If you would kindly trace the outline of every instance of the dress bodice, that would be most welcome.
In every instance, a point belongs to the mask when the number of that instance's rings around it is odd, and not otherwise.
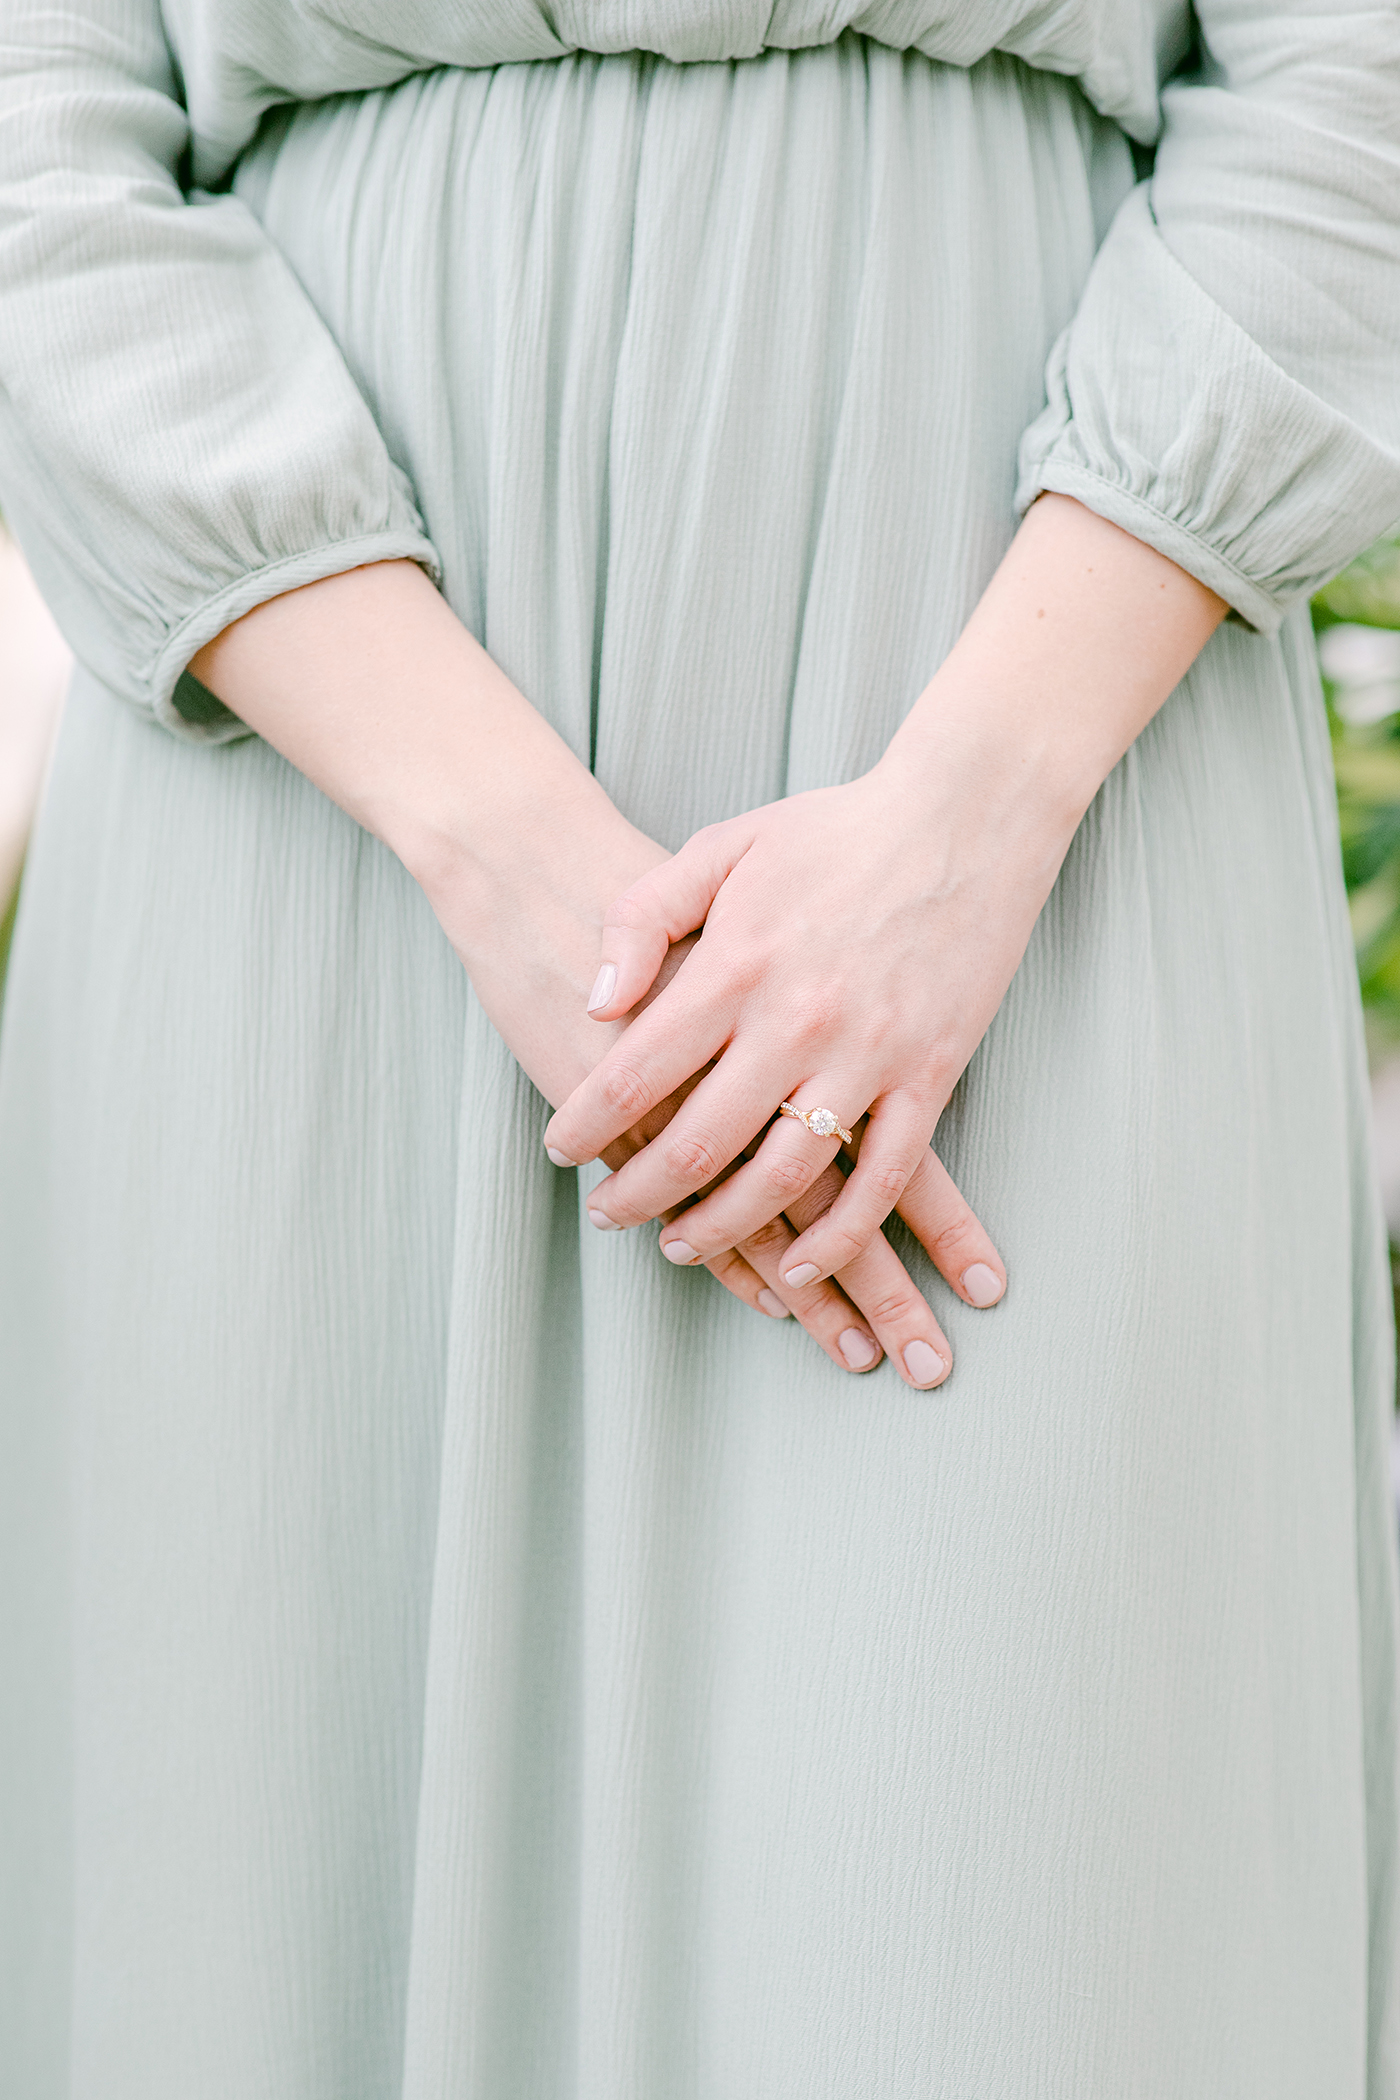
[[[393,239],[431,256],[474,154],[490,178],[453,253],[515,271],[528,333],[544,310],[525,282],[549,179],[600,166],[612,183],[598,216],[657,226],[684,248],[681,205],[709,155],[723,164],[689,254],[735,221],[775,225],[772,183],[814,200],[840,146],[808,88],[838,74],[880,82],[857,90],[874,145],[851,155],[849,182],[919,183],[900,169],[948,118],[913,100],[932,84],[976,96],[994,74],[1009,105],[1061,104],[1075,154],[1108,131],[1081,267],[1062,284],[1040,408],[1027,390],[1018,465],[1005,441],[1006,523],[1045,489],[1075,497],[1180,564],[1264,635],[1400,512],[1395,316],[1400,312],[1400,17],[1393,8],[1341,11],[1314,0],[69,0],[16,0],[0,42],[0,500],[75,651],[107,684],[183,737],[234,733],[184,714],[174,695],[200,645],[264,598],[374,559],[441,561],[408,471],[393,403],[347,353],[335,300],[314,289],[334,248],[325,224],[297,263],[269,225],[257,182],[292,129],[349,123],[368,158],[309,192],[304,208],[364,235],[381,182],[402,206]],[[1022,232],[1028,162],[981,155],[947,180],[956,226],[984,191]],[[457,94],[484,108],[485,144],[455,134],[436,175],[407,111]],[[927,285],[943,265],[908,243],[860,249],[874,286]],[[963,239],[955,299],[972,303],[1007,267],[1008,242]],[[384,307],[384,329],[423,342],[421,301]],[[1127,187],[1123,133],[1153,147],[1151,177]],[[804,268],[827,267],[839,243],[816,216]],[[491,323],[491,302],[463,312],[453,340],[474,344]],[[585,279],[583,235],[561,242],[551,268]],[[622,110],[649,111],[630,156]],[[403,136],[390,172],[375,137]],[[840,326],[869,302],[854,291]],[[716,299],[737,280],[718,267]],[[897,415],[877,389],[872,414]]]
[[[181,66],[194,133],[196,174],[205,182],[217,178],[249,138],[263,109],[277,102],[382,87],[418,71],[445,65],[473,68],[591,53],[648,52],[679,63],[728,62],[825,45],[852,31],[887,47],[966,67],[998,49],[1036,68],[1078,78],[1091,102],[1142,142],[1157,136],[1159,83],[1177,66],[1191,43],[1187,0],[553,0],[396,0],[298,0],[272,11],[249,0],[166,0],[165,26]]]

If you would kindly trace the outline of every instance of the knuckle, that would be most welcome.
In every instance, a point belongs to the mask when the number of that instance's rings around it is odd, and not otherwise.
[[[648,1091],[640,1072],[629,1063],[621,1062],[608,1068],[601,1076],[601,1091],[604,1104],[609,1112],[626,1118],[630,1124],[648,1107]]]
[[[829,995],[821,996],[811,993],[800,993],[793,999],[784,1014],[784,1032],[793,1045],[810,1053],[827,1035],[831,1026],[831,1003]]]
[[[662,1140],[664,1162],[669,1172],[690,1185],[699,1186],[714,1180],[727,1162],[721,1145],[709,1134],[702,1132],[678,1132]]]
[[[799,1231],[806,1231],[829,1211],[844,1187],[845,1178],[835,1166],[825,1170],[809,1188],[785,1207],[789,1218]]]
[[[780,1153],[765,1163],[765,1182],[773,1194],[785,1201],[800,1196],[810,1187],[815,1170],[813,1165],[792,1154]]]
[[[899,1327],[905,1324],[914,1316],[919,1302],[912,1288],[893,1286],[863,1303],[862,1308],[869,1320],[877,1326]]]
[[[896,1204],[905,1191],[911,1175],[902,1167],[891,1163],[869,1165],[862,1175],[868,1195],[884,1206],[885,1213]]]
[[[935,1259],[951,1259],[970,1249],[979,1238],[975,1223],[969,1214],[963,1213],[945,1224],[933,1236],[929,1250]]]
[[[789,1230],[781,1217],[770,1220],[747,1235],[740,1246],[752,1249],[757,1253],[763,1254],[773,1250],[784,1251],[789,1241]]]
[[[724,964],[726,987],[729,993],[744,998],[749,998],[761,988],[769,970],[768,954],[753,942],[738,942],[727,948]]]
[[[957,1076],[957,1054],[950,1045],[934,1044],[926,1061],[903,1080],[900,1090],[907,1098],[922,1109],[928,1109],[945,1098]]]
[[[748,1266],[734,1250],[726,1249],[703,1259],[703,1264],[720,1282],[744,1296],[742,1286],[745,1280]]]

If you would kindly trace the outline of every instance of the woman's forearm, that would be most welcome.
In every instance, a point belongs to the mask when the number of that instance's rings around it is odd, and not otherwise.
[[[957,762],[969,798],[983,790],[994,805],[1023,805],[1026,822],[1062,852],[1100,785],[1181,679],[1229,608],[1222,599],[1170,560],[1069,497],[1049,493],[1036,501],[954,648],[893,738],[881,765],[916,772]]]
[[[496,945],[502,909],[554,898],[601,909],[661,851],[623,820],[591,773],[472,637],[416,564],[398,560],[352,570],[268,601],[223,631],[190,664],[194,675],[324,792],[397,854],[432,898],[451,910],[453,936],[471,967],[472,950]]]

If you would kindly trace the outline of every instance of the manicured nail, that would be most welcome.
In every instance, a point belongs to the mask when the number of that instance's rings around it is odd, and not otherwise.
[[[859,1330],[853,1328],[845,1331],[838,1337],[838,1346],[847,1364],[853,1369],[864,1369],[873,1363],[878,1353],[877,1345],[867,1336]]]
[[[784,1319],[790,1316],[789,1310],[772,1290],[762,1289],[758,1294],[757,1303],[766,1314],[774,1319]]]
[[[552,1163],[561,1168],[573,1167],[577,1163],[558,1150],[550,1146],[546,1146],[547,1155]]]
[[[906,1346],[903,1352],[904,1366],[911,1381],[920,1387],[930,1385],[943,1376],[945,1369],[945,1360],[926,1342],[916,1338]]]
[[[617,971],[615,966],[606,963],[600,968],[588,1000],[587,1010],[591,1013],[607,1006],[612,1000],[617,978]]]
[[[624,1229],[599,1209],[588,1207],[587,1214],[591,1224],[600,1231],[619,1231]]]
[[[987,1264],[977,1263],[970,1266],[961,1279],[963,1288],[974,1307],[985,1308],[996,1303],[1004,1293],[1004,1284]]]
[[[818,1276],[819,1272],[817,1265],[805,1262],[784,1273],[784,1281],[790,1286],[795,1288],[803,1286]]]
[[[669,1261],[677,1265],[688,1265],[694,1263],[698,1258],[694,1249],[682,1239],[676,1239],[670,1242],[661,1244],[661,1251]]]

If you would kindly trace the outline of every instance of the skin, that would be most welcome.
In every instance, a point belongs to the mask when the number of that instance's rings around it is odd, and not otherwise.
[[[395,852],[423,889],[494,1025],[547,1101],[562,1104],[636,1021],[592,1019],[585,1009],[609,904],[668,855],[621,816],[592,775],[470,635],[416,564],[369,565],[270,600],[224,630],[191,660],[192,673],[348,813]],[[795,1315],[838,1367],[863,1372],[890,1353],[908,1384],[933,1385],[948,1373],[952,1353],[930,1308],[880,1233],[849,1264],[811,1289],[794,1288],[782,1279],[790,1246],[839,1195],[844,1177],[825,1161],[824,1168],[739,1243],[715,1251],[705,1263],[724,1286],[767,1318]],[[995,1249],[931,1151],[904,1191],[899,1211],[954,1288],[973,1302],[962,1278],[977,1261],[999,1297],[1006,1275]],[[698,1076],[688,1073],[674,1092],[628,1122],[597,1152],[618,1168],[665,1128]],[[694,944],[676,943],[654,978],[658,994]]]
[[[589,1202],[600,1230],[666,1218],[661,1247],[674,1259],[703,1262],[732,1293],[773,1318],[794,1313],[838,1366],[865,1371],[887,1353],[908,1385],[931,1387],[949,1374],[951,1347],[879,1228],[896,1208],[965,1303],[994,1304],[1007,1285],[1001,1257],[928,1146],[939,1112],[1004,994],[1078,822],[1101,781],[1182,676],[1226,606],[1177,566],[1066,497],[1036,504],[961,639],[871,773],[847,786],[793,798],[699,834],[674,858],[621,817],[591,774],[473,639],[420,570],[408,562],[371,565],[269,600],[203,647],[189,667],[205,685],[397,856],[421,885],[495,1027],[556,1112],[545,1142],[562,1163],[603,1159],[614,1171]],[[834,1165],[839,1146],[773,1114],[792,1095],[802,1107],[830,1106],[853,1132],[848,1177]],[[600,959],[617,977],[596,991]]]
[[[786,1252],[784,1280],[799,1292],[856,1262],[925,1159],[936,1122],[1007,990],[1079,822],[1102,781],[1179,681],[1228,609],[1220,598],[1164,557],[1067,497],[1046,496],[1033,507],[963,634],[872,771],[849,784],[791,798],[706,830],[624,892],[607,913],[593,1010],[601,1019],[628,1011],[648,990],[667,947],[702,926],[705,934],[666,987],[550,1121],[545,1142],[570,1160],[588,1161],[660,1099],[704,1071],[665,1130],[593,1193],[593,1222],[623,1227],[672,1214],[761,1137],[752,1159],[666,1227],[661,1244],[674,1260],[704,1259],[752,1234],[830,1164],[839,1146],[773,1114],[777,1102],[829,1107],[846,1126],[868,1111],[859,1158],[837,1198]]]

